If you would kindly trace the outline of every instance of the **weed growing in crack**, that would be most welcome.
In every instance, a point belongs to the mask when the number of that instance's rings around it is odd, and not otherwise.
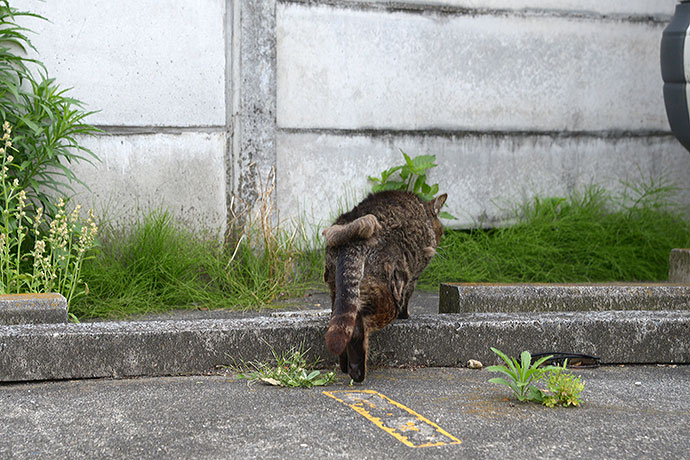
[[[274,364],[259,362],[244,363],[238,370],[238,378],[249,380],[249,383],[260,382],[269,385],[293,388],[297,387],[306,388],[329,385],[337,381],[335,372],[331,371],[323,373],[315,368],[319,363],[318,359],[309,364],[306,357],[308,350],[302,345],[298,347],[294,347],[284,353],[277,353],[271,346],[271,351],[275,360]]]

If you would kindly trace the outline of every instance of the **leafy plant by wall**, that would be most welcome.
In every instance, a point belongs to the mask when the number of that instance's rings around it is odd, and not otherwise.
[[[84,121],[92,112],[83,111],[83,103],[67,95],[68,89],[61,89],[54,79],[50,78],[44,64],[38,60],[27,57],[29,49],[36,51],[28,36],[32,32],[15,21],[20,17],[31,17],[46,20],[41,16],[28,12],[20,11],[10,6],[9,0],[0,0],[0,120],[6,120],[13,128],[13,142],[16,149],[15,163],[18,167],[9,171],[8,181],[18,180],[18,188],[26,192],[28,200],[44,208],[47,215],[52,217],[56,210],[51,204],[50,195],[66,196],[73,191],[72,184],[79,183],[83,185],[70,168],[70,163],[82,161],[92,162],[99,160],[95,154],[79,143],[79,136],[92,135],[100,131]]]
[[[437,166],[435,163],[436,159],[435,155],[420,155],[412,158],[401,150],[405,161],[402,165],[395,166],[381,172],[381,177],[368,176],[368,180],[373,183],[372,190],[374,193],[385,190],[399,190],[412,192],[419,196],[423,201],[429,201],[433,199],[439,191],[439,184],[433,184],[431,185],[427,183],[427,174],[429,170]],[[442,211],[439,217],[447,219],[457,219],[447,212]]]

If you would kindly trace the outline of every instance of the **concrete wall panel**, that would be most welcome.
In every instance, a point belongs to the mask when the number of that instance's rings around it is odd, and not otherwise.
[[[107,1],[79,0],[60,1],[14,0],[11,5],[20,10],[28,10],[48,18],[51,22],[22,18],[21,22],[36,32],[32,40],[49,72],[64,87],[75,87],[71,94],[88,104],[88,110],[101,110],[89,119],[92,124],[124,126],[222,126],[225,122],[225,0],[199,0],[192,2],[181,0],[129,0]]]
[[[600,184],[617,193],[623,190],[621,182],[626,180],[637,184],[662,178],[684,188],[690,173],[690,161],[687,153],[672,136],[615,139],[587,136],[568,137],[539,135],[396,136],[334,135],[299,133],[281,133],[278,139],[278,202],[282,220],[298,216],[314,223],[328,223],[338,212],[355,204],[369,189],[366,175],[376,175],[384,169],[402,162],[401,149],[412,155],[431,153],[436,155],[438,166],[429,174],[428,183],[440,183],[440,191],[448,193],[447,210],[459,219],[448,223],[454,227],[491,226],[505,224],[508,217],[507,210],[533,196],[563,196],[574,190],[581,190],[591,184]],[[682,203],[690,203],[690,191],[686,189],[677,197]]]
[[[279,5],[277,23],[278,45],[277,69],[278,125],[285,128],[421,130],[426,129],[496,131],[512,130],[539,131],[667,130],[659,65],[659,42],[664,25],[653,21],[606,21],[564,16],[534,15],[459,15],[425,14],[290,4]]]
[[[183,133],[176,134],[138,134],[106,135],[84,140],[85,145],[99,154],[102,162],[94,165],[82,164],[75,168],[77,175],[89,186],[91,192],[81,189],[74,199],[86,207],[91,207],[110,222],[127,224],[147,210],[166,209],[183,222],[194,228],[203,228],[221,232],[226,224],[225,177],[224,160],[226,136],[223,132]]]

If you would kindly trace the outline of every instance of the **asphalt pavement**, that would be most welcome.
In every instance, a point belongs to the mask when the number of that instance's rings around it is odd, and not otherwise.
[[[449,368],[373,368],[364,384],[352,386],[341,374],[339,384],[309,389],[287,389],[257,384],[249,385],[232,374],[218,375],[122,379],[101,379],[5,384],[0,385],[0,458],[25,459],[97,459],[104,458],[265,459],[339,458],[352,459],[412,458],[533,459],[690,459],[690,366],[609,366],[575,371],[585,381],[581,408],[550,408],[530,403],[519,403],[510,397],[508,389],[486,382],[494,375],[484,370]]]

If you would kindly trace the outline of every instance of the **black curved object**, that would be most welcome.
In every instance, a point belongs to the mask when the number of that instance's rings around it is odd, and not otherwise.
[[[690,109],[688,105],[690,98],[688,92],[690,88],[688,84],[690,77],[690,40],[688,29],[690,25],[690,0],[680,2],[677,6],[672,20],[663,32],[660,54],[662,78],[664,82],[663,90],[666,110],[667,115],[672,132],[685,148],[690,151]]]
[[[532,359],[535,361],[545,356],[551,356],[551,358],[545,361],[542,365],[547,365],[562,366],[567,358],[567,368],[594,368],[599,367],[601,358],[589,355],[576,353],[550,352],[545,353],[539,353],[532,355]]]

